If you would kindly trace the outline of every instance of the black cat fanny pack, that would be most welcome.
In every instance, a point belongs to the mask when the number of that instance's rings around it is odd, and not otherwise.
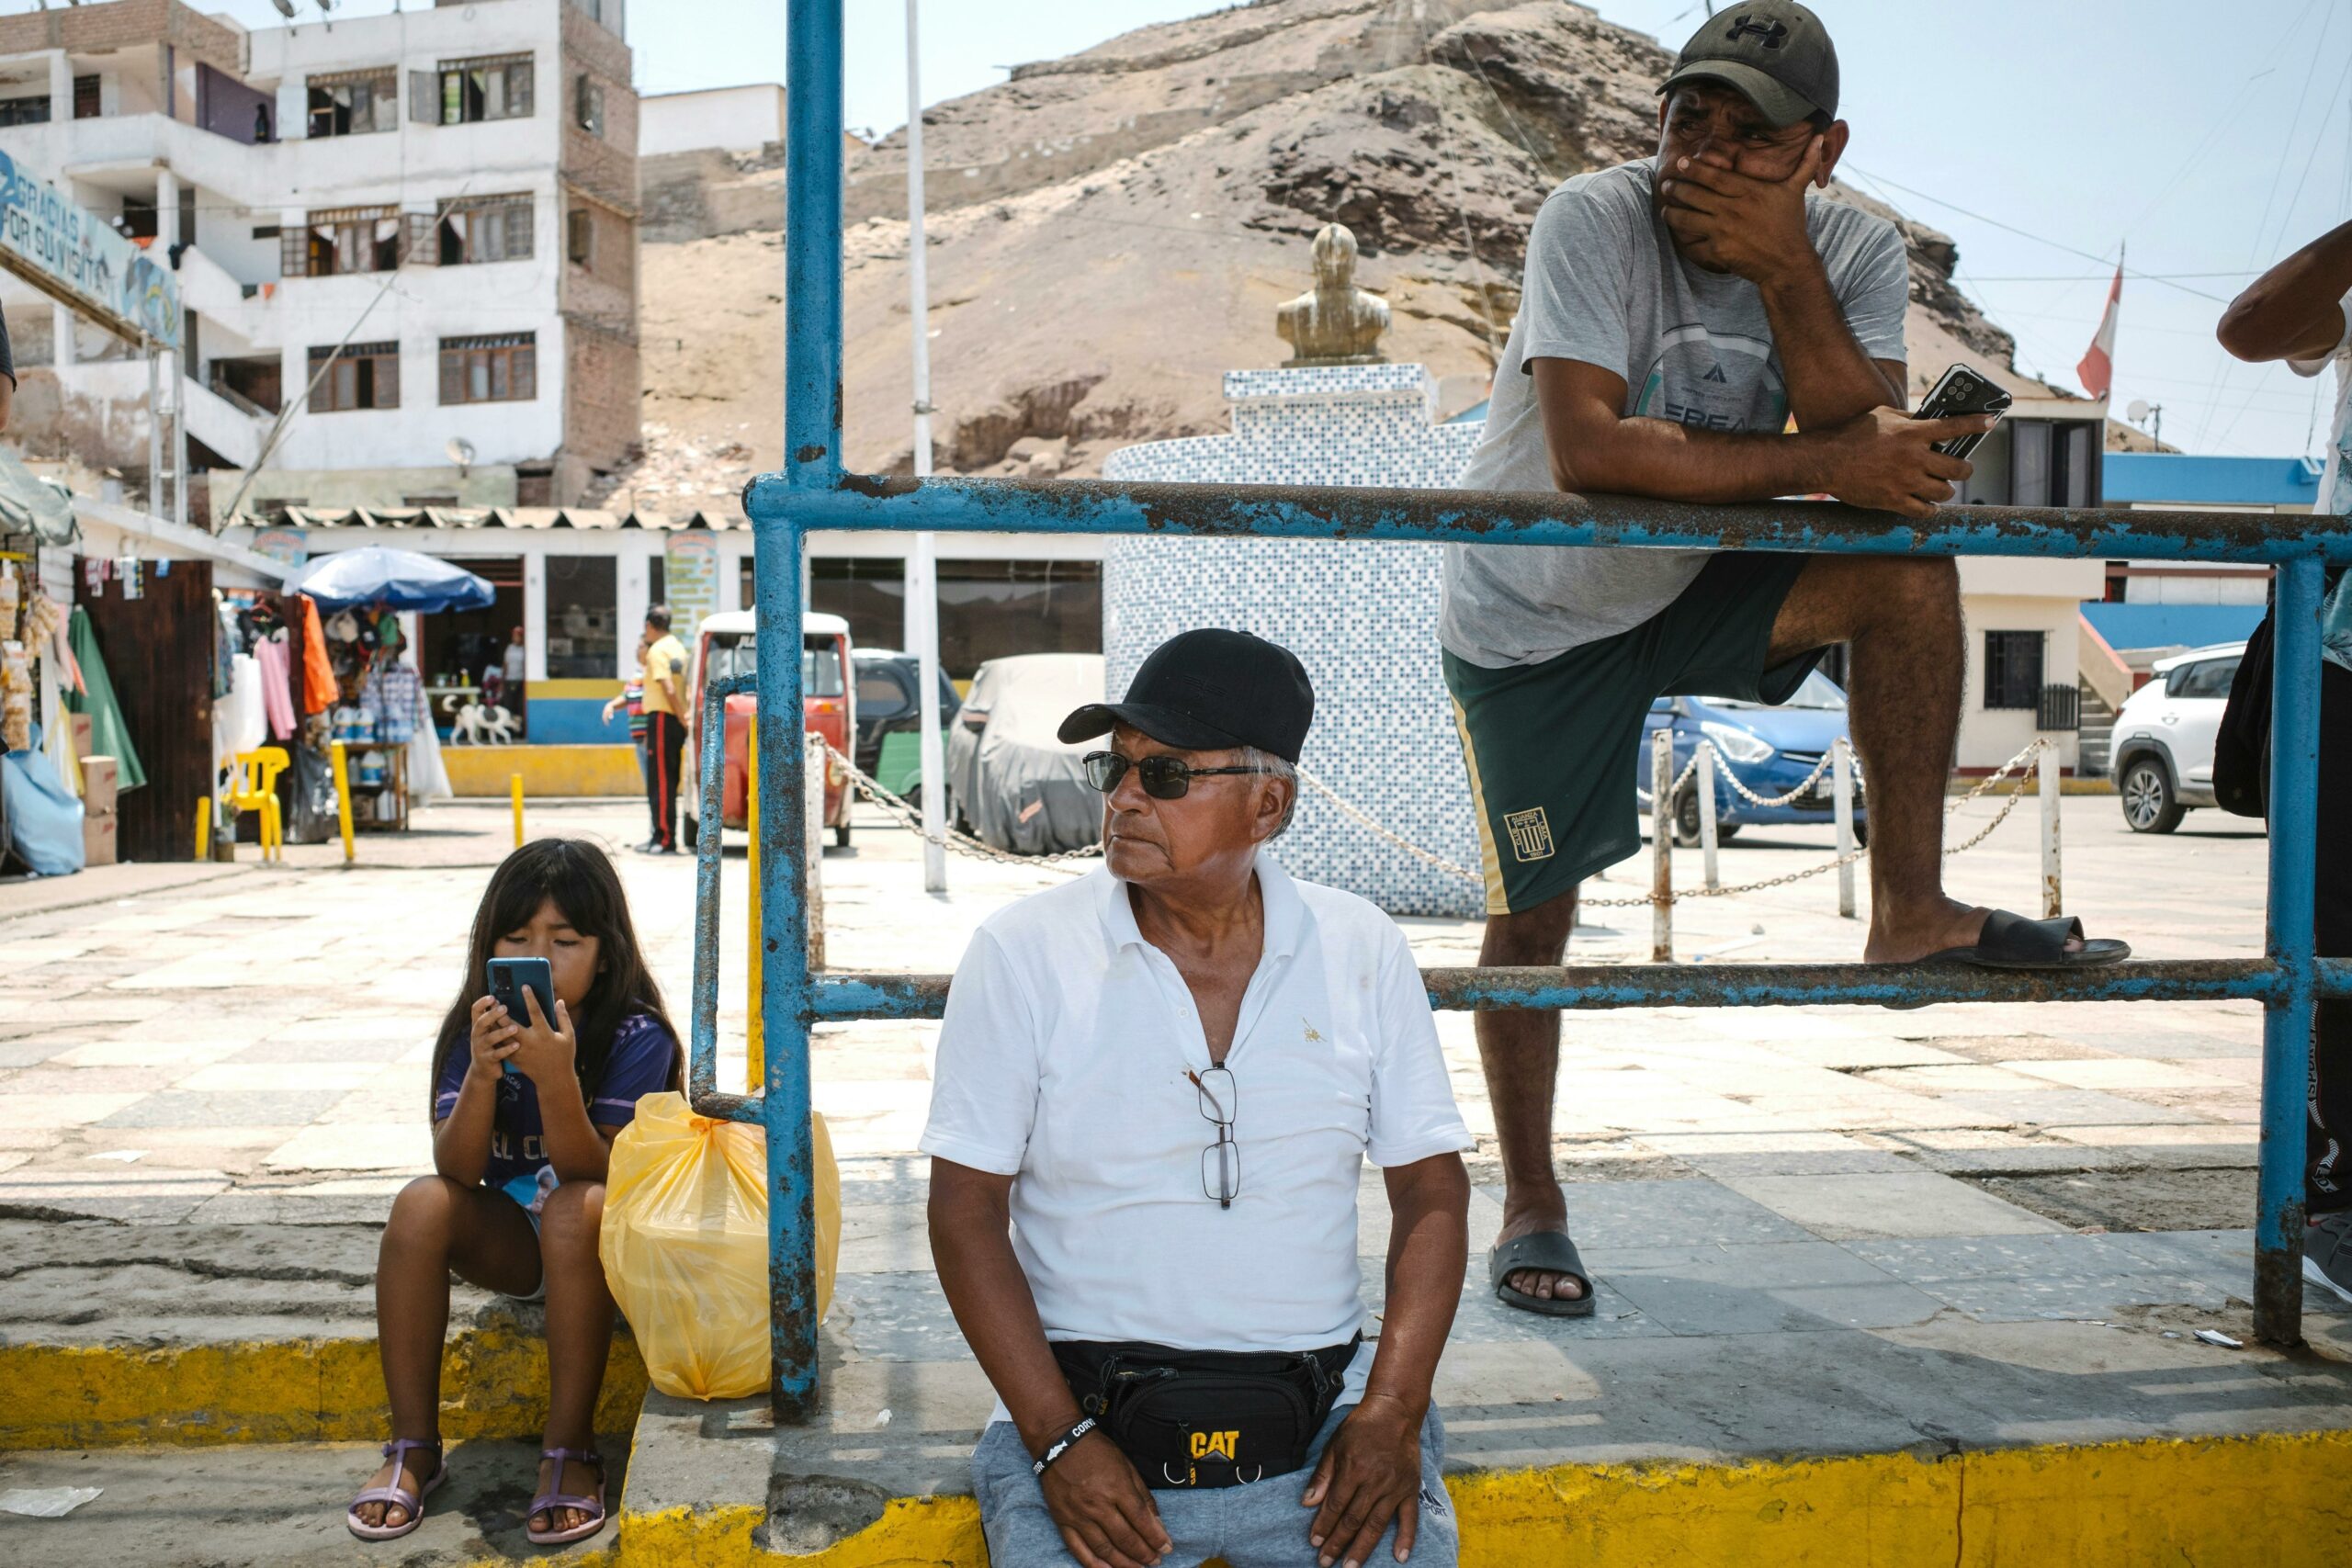
[[[1186,1351],[1146,1343],[1056,1342],[1051,1348],[1075,1398],[1129,1459],[1148,1488],[1208,1488],[1242,1485],[1305,1468],[1314,1439],[1335,1404],[1362,1337],[1349,1342],[1311,1351],[1240,1353]]]

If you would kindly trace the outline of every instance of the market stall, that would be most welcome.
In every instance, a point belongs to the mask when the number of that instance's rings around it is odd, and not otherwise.
[[[70,645],[68,609],[52,597],[41,570],[43,550],[61,551],[75,537],[72,513],[63,494],[30,475],[12,456],[0,452],[0,870],[57,875],[78,871],[92,856],[88,838],[93,827],[111,833],[114,793],[112,761],[96,758],[85,780],[71,717],[61,711],[62,696],[83,687]],[[87,814],[82,802],[86,784],[98,794]]]
[[[411,801],[448,795],[435,725],[416,664],[413,619],[415,615],[482,608],[495,599],[491,583],[447,561],[410,551],[374,547],[319,558],[288,584],[288,591],[317,607],[325,677],[334,688],[323,739],[345,750],[355,828],[400,830],[408,827]]]

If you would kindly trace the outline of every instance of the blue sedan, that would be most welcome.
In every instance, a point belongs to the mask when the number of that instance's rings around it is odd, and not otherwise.
[[[1675,775],[1679,778],[1702,738],[1716,746],[1715,784],[1718,840],[1727,842],[1745,826],[1781,824],[1828,824],[1834,821],[1833,780],[1827,768],[1790,804],[1758,807],[1733,787],[1733,775],[1754,795],[1770,798],[1785,795],[1812,774],[1837,739],[1849,734],[1845,693],[1816,670],[1781,706],[1769,706],[1731,699],[1692,696],[1661,697],[1653,705],[1634,763],[1638,809],[1649,811],[1653,736],[1660,728],[1671,728]],[[1671,802],[1676,841],[1688,846],[1699,842],[1700,818],[1695,773]],[[1866,811],[1858,760],[1855,812],[1857,842],[1867,840]]]

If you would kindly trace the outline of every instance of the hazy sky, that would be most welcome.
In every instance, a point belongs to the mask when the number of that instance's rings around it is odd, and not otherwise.
[[[1924,0],[1815,0],[1839,41],[1847,117],[1855,131],[1845,173],[1960,242],[1962,284],[2018,342],[2020,366],[2067,386],[2097,322],[2119,242],[2128,242],[2130,267],[2170,281],[2127,277],[2116,362],[2116,407],[2140,398],[2163,404],[2165,439],[2196,451],[2291,455],[2317,448],[2315,386],[2281,370],[2237,367],[2211,343],[2221,306],[2261,267],[2352,214],[2352,6],[2336,0],[2011,0],[1930,6]],[[1216,8],[1194,0],[925,0],[922,32],[925,99],[935,102],[1002,81],[1002,66],[1069,53],[1134,27]],[[629,20],[641,91],[655,92],[783,77],[783,0],[639,0]],[[884,131],[904,122],[903,6],[897,0],[849,0],[848,121]],[[1703,17],[1703,0],[1599,0],[1604,17],[1678,43]],[[218,7],[254,26],[279,20],[267,0],[232,0]],[[349,14],[390,10],[390,0],[354,0]],[[0,11],[30,9],[27,0],[0,0]]]

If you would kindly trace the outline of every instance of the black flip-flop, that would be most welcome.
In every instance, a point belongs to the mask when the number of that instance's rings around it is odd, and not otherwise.
[[[1926,964],[1959,963],[1984,968],[2027,970],[2098,967],[2119,963],[2130,955],[2130,944],[2118,939],[2086,939],[2079,918],[2062,916],[2035,921],[2002,909],[1989,912],[1976,944],[1942,950],[1920,961]],[[2070,938],[2082,941],[2081,949],[2069,953],[2064,945]]]
[[[1489,1283],[1503,1304],[1539,1314],[1569,1317],[1590,1316],[1596,1309],[1593,1284],[1582,1263],[1575,1244],[1565,1231],[1537,1232],[1496,1246],[1489,1253]],[[1510,1287],[1505,1281],[1514,1272],[1532,1270],[1572,1276],[1583,1288],[1583,1295],[1574,1299],[1537,1297]]]

